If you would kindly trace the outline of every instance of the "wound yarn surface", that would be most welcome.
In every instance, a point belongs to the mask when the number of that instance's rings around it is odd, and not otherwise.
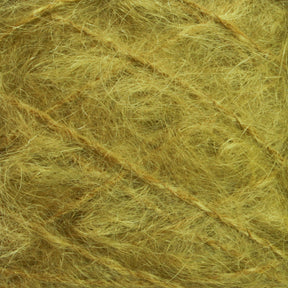
[[[0,0],[0,287],[7,288],[152,288],[288,288],[288,191],[287,168],[288,144],[288,2],[284,0],[152,0],[25,0]]]

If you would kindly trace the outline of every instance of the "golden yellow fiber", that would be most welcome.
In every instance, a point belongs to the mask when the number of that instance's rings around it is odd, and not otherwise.
[[[0,288],[90,288],[171,288],[288,288],[288,88],[288,1],[284,0],[19,0],[0,0]]]

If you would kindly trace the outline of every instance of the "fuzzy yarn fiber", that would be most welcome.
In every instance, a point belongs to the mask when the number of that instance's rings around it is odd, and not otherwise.
[[[0,288],[218,288],[288,288],[288,184],[287,167],[288,145],[288,0],[18,0],[0,0]]]

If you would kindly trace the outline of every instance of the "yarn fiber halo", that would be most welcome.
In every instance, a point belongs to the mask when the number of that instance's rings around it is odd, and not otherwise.
[[[213,0],[53,0],[0,0],[0,288],[69,288],[73,287],[108,288],[162,287],[169,288],[284,288],[288,287],[288,185],[287,176],[288,134],[288,76],[288,2],[284,0]]]

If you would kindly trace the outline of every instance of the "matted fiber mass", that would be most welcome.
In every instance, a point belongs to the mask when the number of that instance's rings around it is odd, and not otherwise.
[[[288,1],[263,0],[36,0],[0,0],[0,288],[87,288],[159,288],[283,288],[288,288],[288,94],[287,90],[288,40]]]

